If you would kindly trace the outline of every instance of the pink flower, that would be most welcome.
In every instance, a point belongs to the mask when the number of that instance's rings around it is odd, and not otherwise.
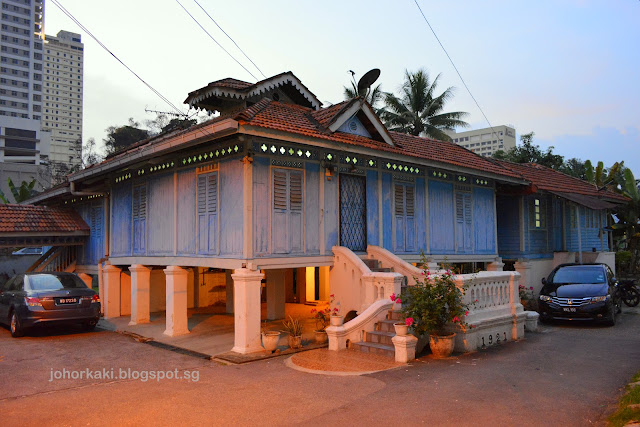
[[[336,313],[340,310],[336,307],[336,309],[335,307],[333,311]]]
[[[476,303],[480,300],[477,299],[473,302]]]
[[[533,290],[534,288],[535,287],[530,287],[530,290]]]
[[[465,316],[468,316],[469,312],[470,311],[465,311]]]
[[[334,294],[330,294],[330,296],[332,299],[335,295]]]
[[[456,323],[460,322],[460,318],[459,320],[458,316],[454,316],[452,320],[455,324]]]
[[[389,298],[390,298],[391,301],[395,301],[397,297],[396,297],[395,293],[392,293]]]
[[[402,302],[400,298],[397,298],[395,302],[398,304],[401,304]]]
[[[421,274],[421,275],[425,275],[424,270]]]
[[[469,325],[470,330],[471,329],[475,328],[475,325],[471,324],[472,325]]]
[[[314,308],[314,309],[311,310],[311,313],[314,313],[318,311]]]
[[[410,327],[414,323],[414,319],[410,317],[406,318],[405,321],[406,325]]]

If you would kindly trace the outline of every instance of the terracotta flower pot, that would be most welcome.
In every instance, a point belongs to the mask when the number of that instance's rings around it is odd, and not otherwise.
[[[328,341],[328,337],[326,331],[324,330],[316,330],[314,331],[315,335],[315,342],[320,344],[325,343]]]
[[[302,348],[301,339],[303,338],[300,336],[295,336],[289,335],[288,338],[288,343],[290,348],[295,349]]]
[[[435,358],[445,358],[450,356],[453,352],[454,347],[455,343],[455,339],[456,333],[451,333],[453,334],[443,336],[439,335],[430,334],[430,348],[432,353]]]
[[[400,336],[404,336],[408,334],[408,332],[409,326],[404,323],[395,323],[394,326],[395,331],[396,335]]]
[[[262,344],[266,351],[272,352],[277,349],[278,343],[280,336],[280,332],[274,331],[262,333]]]
[[[334,326],[340,326],[343,324],[344,320],[344,316],[340,315],[331,315],[330,320],[331,325]]]

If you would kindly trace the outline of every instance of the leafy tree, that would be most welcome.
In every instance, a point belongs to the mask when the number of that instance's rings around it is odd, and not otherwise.
[[[385,93],[384,98],[385,106],[380,114],[385,125],[391,130],[418,136],[425,136],[440,140],[450,141],[451,139],[443,130],[452,130],[457,127],[467,128],[469,124],[461,120],[469,114],[465,112],[443,112],[446,102],[452,98],[454,88],[450,87],[437,96],[436,91],[441,73],[431,82],[426,70],[420,69],[415,72],[405,71],[405,80],[400,89],[400,98],[390,93]]]
[[[130,117],[128,125],[120,126],[121,127],[111,126],[106,129],[107,136],[104,140],[107,156],[113,155],[115,153],[128,147],[137,142],[147,138],[150,136],[149,130],[140,129],[140,124],[132,119]]]
[[[512,148],[507,151],[499,150],[493,155],[493,158],[518,163],[536,163],[557,170],[561,170],[564,165],[564,157],[553,153],[554,146],[549,147],[545,152],[537,145],[533,144],[534,131],[520,136],[521,145]]]
[[[576,158],[572,158],[565,161],[563,165],[560,169],[563,173],[581,179],[585,180],[587,171],[586,162],[584,162],[580,159]]]
[[[640,215],[640,180],[636,180],[631,170],[624,167],[623,180],[620,182],[622,194],[629,198],[629,202],[618,208],[616,213],[620,221],[619,223],[614,225],[614,229],[621,230],[624,232],[623,241],[626,245],[627,250],[631,252],[631,258],[629,264],[629,273],[634,274],[638,269],[638,262],[640,259],[639,248],[640,250],[640,227],[639,223]]]
[[[352,75],[351,87],[344,87],[344,94],[345,100],[349,100],[358,96],[363,97],[373,108],[377,110],[377,105],[382,99],[384,94],[383,93],[380,84],[376,86],[372,89],[368,88],[358,92],[357,84],[355,80],[355,73],[352,71],[350,71]]]
[[[196,124],[197,120],[196,119],[178,118],[173,118],[161,129],[161,133],[167,132],[171,130],[182,129],[186,129]]]
[[[86,167],[90,165],[99,163],[103,160],[102,156],[97,152],[96,147],[96,140],[92,137],[87,140],[87,143],[83,146],[82,161],[83,167]]]
[[[11,178],[8,178],[8,185],[11,192],[16,203],[20,203],[32,197],[38,193],[34,188],[36,181],[35,179],[28,183],[26,181],[22,181],[21,185],[18,187],[16,187]],[[6,204],[11,203],[7,196],[0,189],[0,200]]]

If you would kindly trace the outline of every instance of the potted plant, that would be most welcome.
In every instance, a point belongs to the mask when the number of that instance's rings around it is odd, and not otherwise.
[[[284,321],[283,324],[284,332],[288,334],[288,343],[290,348],[295,349],[303,347],[301,343],[303,326],[300,319],[289,316],[289,320]]]
[[[414,320],[410,317],[403,319],[405,320],[394,322],[394,328],[396,335],[403,336],[407,335],[409,329],[413,324]],[[398,304],[402,304],[401,298],[392,293],[390,297],[391,301],[393,301]]]
[[[519,284],[519,295],[520,301],[523,306],[525,310],[536,311],[535,303],[535,299],[533,296],[533,292],[534,288],[532,287],[527,288],[526,286]]]
[[[325,329],[329,325],[330,319],[330,315],[331,311],[329,307],[327,307],[319,310],[317,309],[312,309],[311,312],[316,323],[316,329],[314,330],[315,338],[315,343],[326,343],[328,338]]]
[[[334,303],[335,299],[335,295],[331,293],[330,298],[330,304],[334,307],[331,311],[330,322],[332,326],[340,326],[343,324],[344,320],[344,316],[340,314],[340,302]]]
[[[439,275],[431,275],[428,269],[424,269],[421,278],[416,278],[416,285],[407,287],[402,297],[403,304],[402,311],[406,317],[412,319],[414,334],[419,338],[424,335],[428,334],[431,351],[435,357],[442,358],[450,356],[453,351],[456,334],[447,332],[447,325],[453,323],[465,327],[469,326],[462,320],[468,314],[467,307],[463,302],[464,291],[457,286],[450,269]]]
[[[280,336],[280,331],[267,331],[263,330],[261,336],[262,334],[262,344],[266,351],[271,353],[277,349],[278,344]]]

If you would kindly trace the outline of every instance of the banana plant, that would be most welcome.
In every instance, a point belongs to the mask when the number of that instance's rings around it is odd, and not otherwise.
[[[18,187],[16,187],[11,178],[8,178],[8,185],[11,192],[16,203],[20,203],[32,197],[38,193],[34,189],[36,183],[35,179],[28,183],[26,181],[22,181],[21,185]],[[11,203],[8,197],[0,189],[0,199],[3,203],[7,204]]]

